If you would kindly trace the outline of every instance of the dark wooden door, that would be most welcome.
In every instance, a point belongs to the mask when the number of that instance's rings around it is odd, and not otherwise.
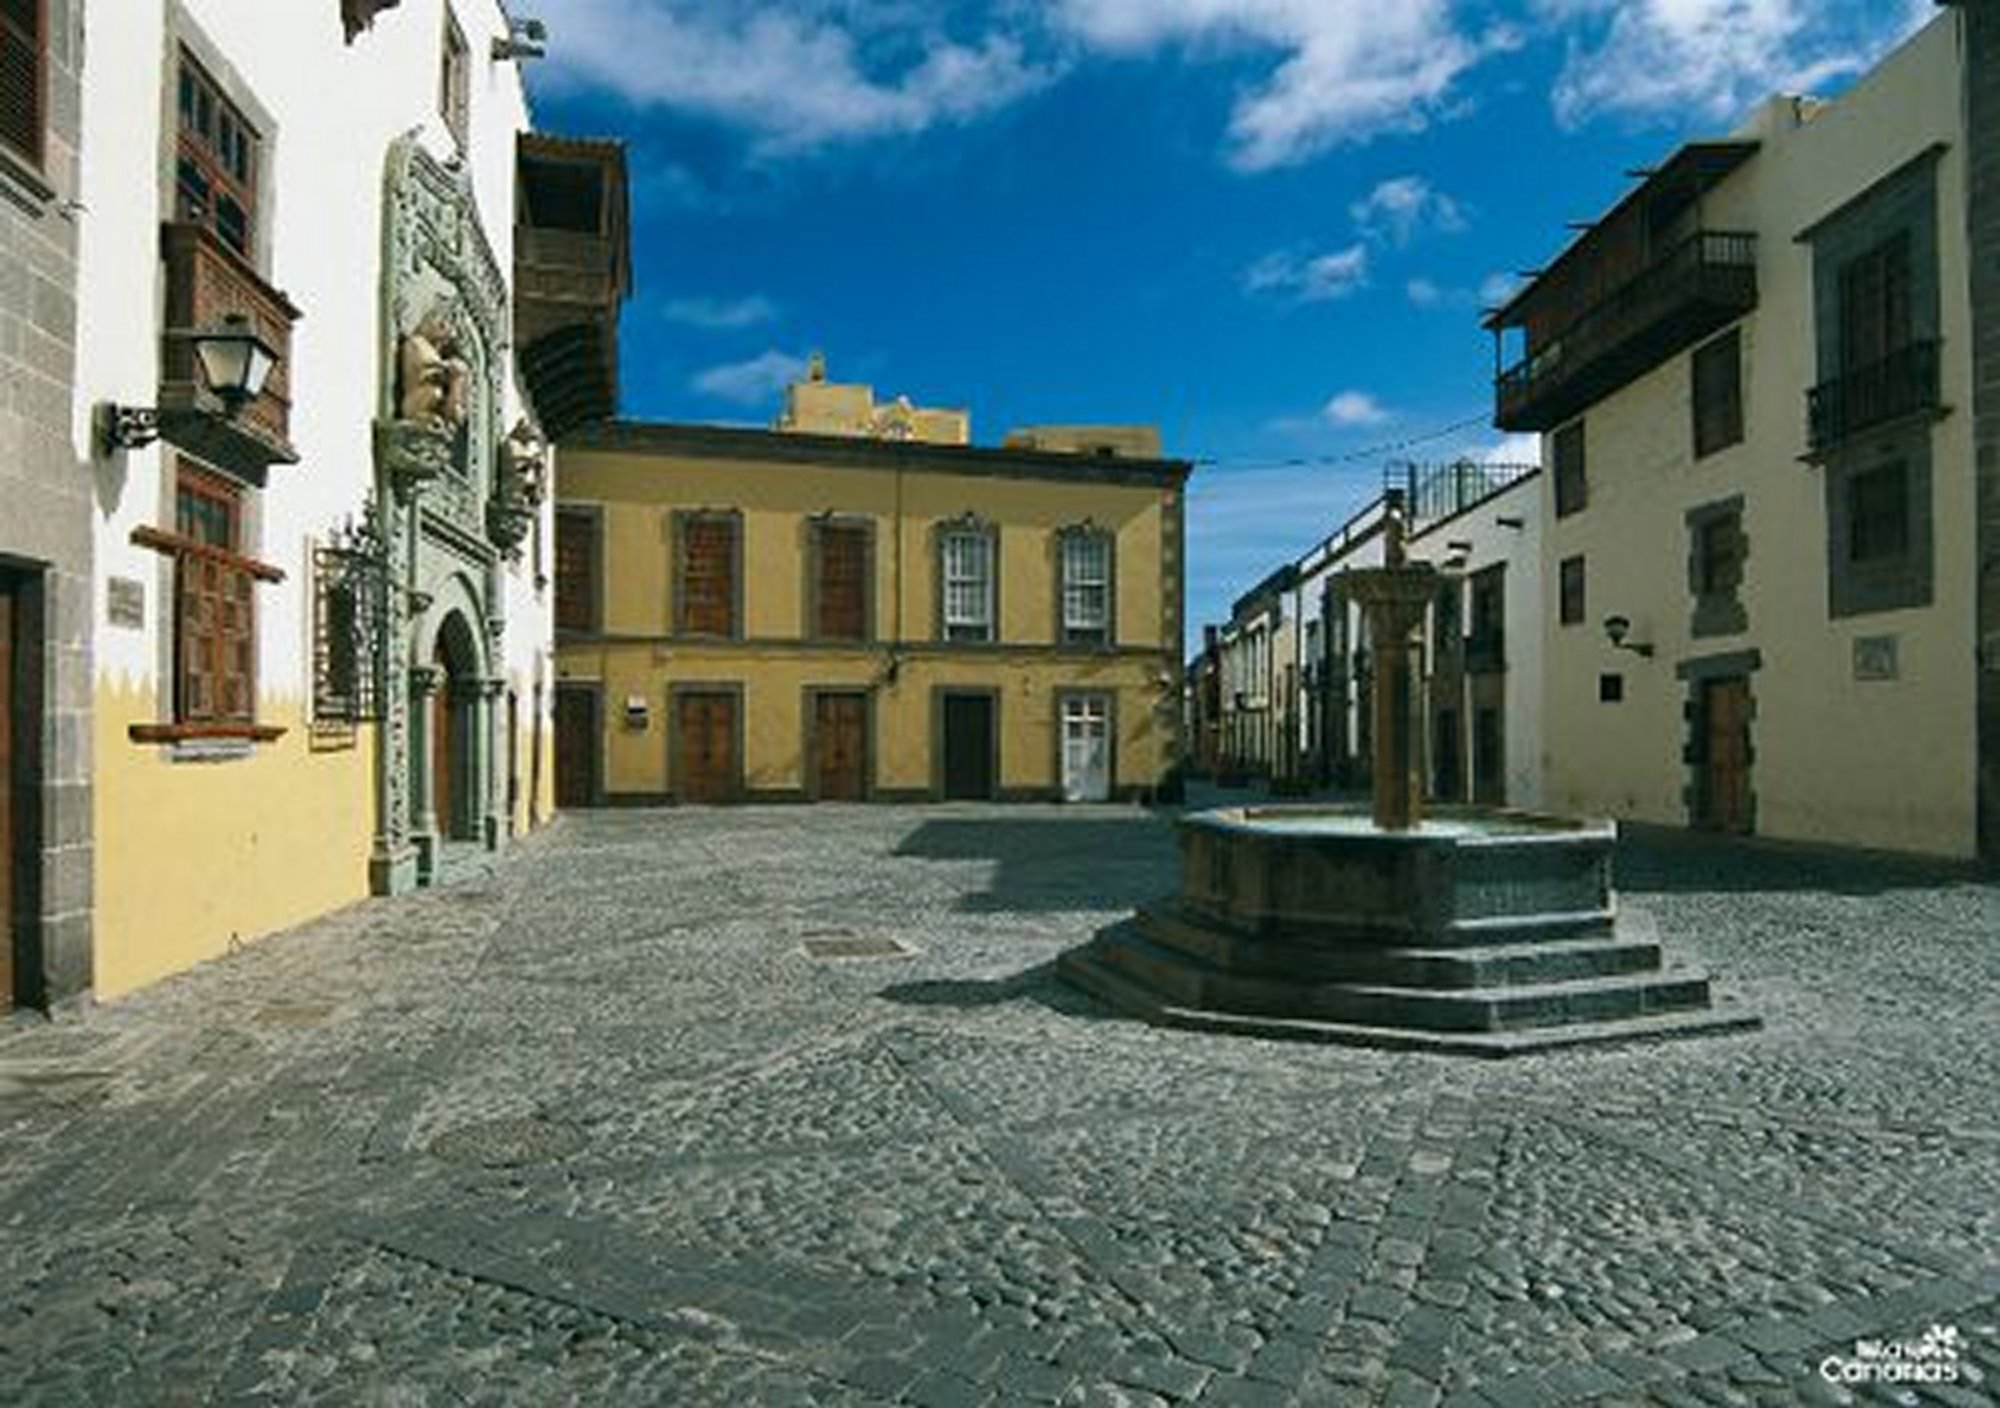
[[[1738,676],[1705,681],[1702,691],[1703,773],[1701,825],[1714,829],[1739,833],[1751,830],[1749,725],[1751,701],[1748,678]]]
[[[859,694],[823,693],[815,696],[813,722],[814,798],[823,801],[859,801],[865,799],[867,778],[866,738],[867,698]]]
[[[595,806],[598,802],[600,789],[599,766],[599,695],[597,689],[558,685],[555,694],[555,754],[557,807],[565,809]]]
[[[993,699],[988,695],[952,694],[944,696],[942,728],[943,769],[943,794],[948,799],[989,799],[994,795],[994,734]]]
[[[15,594],[7,584],[0,581],[0,779],[6,782],[5,796],[0,796],[0,1012],[15,1005],[15,871],[19,861],[14,812],[17,793],[15,774]]]
[[[455,721],[456,711],[451,698],[451,680],[445,675],[431,700],[432,778],[434,807],[438,834],[447,840],[455,834],[454,755],[457,744]]]
[[[737,793],[738,762],[736,752],[736,698],[732,693],[685,693],[678,696],[676,728],[679,775],[676,784],[678,797],[682,802],[717,803],[734,800]]]
[[[1457,709],[1439,709],[1434,716],[1433,762],[1435,795],[1440,802],[1453,803],[1463,798],[1463,780],[1461,770],[1461,747],[1459,715]]]

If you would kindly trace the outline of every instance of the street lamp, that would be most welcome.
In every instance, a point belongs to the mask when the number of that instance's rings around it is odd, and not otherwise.
[[[1649,643],[1626,643],[1631,629],[1631,619],[1621,614],[1614,614],[1606,617],[1603,622],[1603,628],[1609,642],[1614,649],[1628,650],[1644,658],[1651,658],[1654,654],[1654,646]]]
[[[221,419],[232,420],[261,395],[279,356],[276,350],[262,338],[244,315],[232,312],[215,325],[186,334],[203,382],[221,404]],[[104,451],[139,448],[158,440],[162,427],[162,412],[157,408],[106,404],[103,408],[102,444]],[[209,417],[215,413],[204,410],[173,410],[169,415]]]

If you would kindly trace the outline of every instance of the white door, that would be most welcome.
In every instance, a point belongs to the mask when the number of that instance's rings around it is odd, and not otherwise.
[[[1109,701],[1107,696],[1096,694],[1065,697],[1062,707],[1062,787],[1065,801],[1107,801],[1110,794],[1110,770]]]

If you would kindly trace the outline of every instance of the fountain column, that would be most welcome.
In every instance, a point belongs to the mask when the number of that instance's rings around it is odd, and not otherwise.
[[[1398,490],[1387,493],[1384,520],[1384,567],[1349,572],[1346,585],[1365,613],[1374,660],[1371,706],[1373,713],[1372,786],[1373,822],[1381,830],[1406,831],[1421,825],[1423,783],[1412,725],[1415,692],[1410,639],[1436,593],[1437,569],[1430,563],[1412,563],[1407,559],[1403,496]]]

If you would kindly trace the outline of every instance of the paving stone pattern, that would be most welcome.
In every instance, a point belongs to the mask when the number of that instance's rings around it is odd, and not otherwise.
[[[1492,1062],[1237,1040],[1132,1024],[1053,981],[1054,955],[1176,883],[1167,821],[1136,809],[939,807],[699,810],[577,815],[525,843],[502,868],[418,897],[362,904],[74,1021],[0,1021],[0,1399],[13,1403],[1094,1405],[1994,1403],[2000,1369],[2000,888],[1953,868],[1650,835],[1622,846],[1624,896],[1768,1023],[1749,1036]],[[1958,1328],[1964,1347],[1954,1387],[1857,1393],[1821,1381],[1814,1366],[1865,1338],[1914,1340],[1934,1323]]]

